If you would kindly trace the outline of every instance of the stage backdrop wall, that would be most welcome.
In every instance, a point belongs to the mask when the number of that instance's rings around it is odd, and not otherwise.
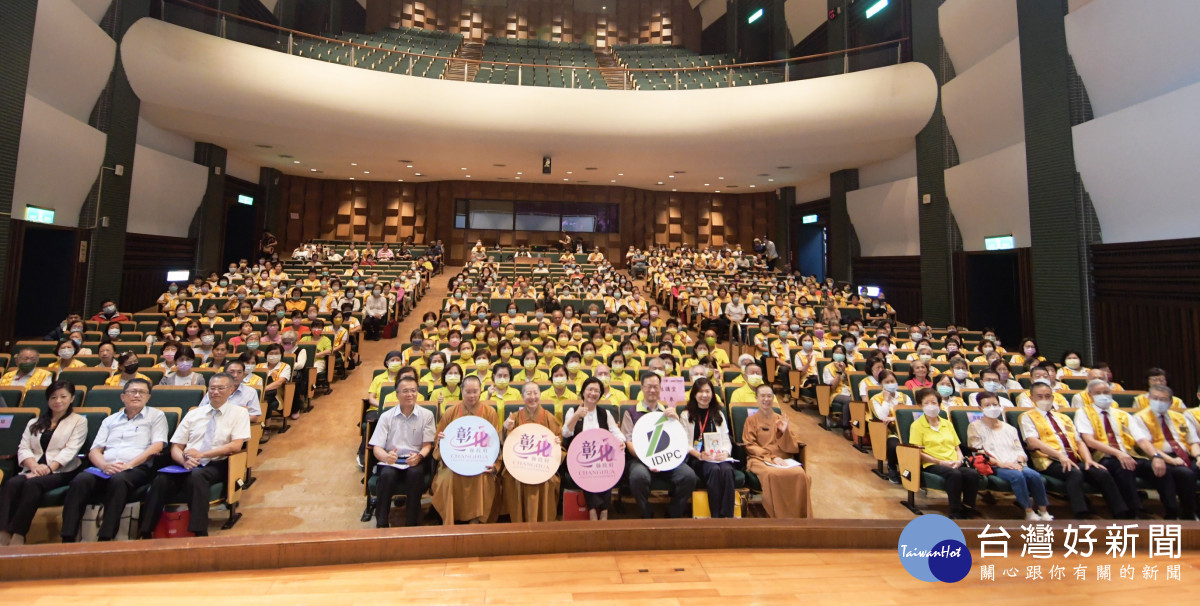
[[[776,202],[774,191],[754,194],[724,194],[660,192],[621,187],[454,181],[413,183],[326,180],[284,175],[281,180],[280,225],[285,226],[278,235],[286,251],[311,238],[395,242],[409,238],[418,245],[440,239],[447,245],[450,263],[461,263],[476,238],[506,246],[553,244],[559,237],[559,233],[543,232],[454,229],[455,200],[459,199],[554,201],[565,203],[606,203],[619,205],[620,233],[582,235],[584,240],[598,244],[612,262],[621,266],[628,246],[666,245],[709,246],[738,245],[749,251],[754,237],[767,233]]]

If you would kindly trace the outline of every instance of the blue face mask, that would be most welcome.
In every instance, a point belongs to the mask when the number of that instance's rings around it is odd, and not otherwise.
[[[944,398],[950,397],[953,393],[953,387],[946,385],[942,384],[937,386],[937,390],[940,395]]]

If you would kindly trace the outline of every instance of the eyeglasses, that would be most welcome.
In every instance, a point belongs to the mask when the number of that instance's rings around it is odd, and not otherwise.
[[[228,391],[232,387],[226,386],[209,385],[208,390],[210,392],[219,392]]]
[[[150,395],[150,392],[143,390],[128,390],[124,392],[126,395],[138,397],[146,397]]]

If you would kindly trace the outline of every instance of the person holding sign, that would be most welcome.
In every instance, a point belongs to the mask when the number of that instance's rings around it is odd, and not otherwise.
[[[813,518],[810,498],[811,480],[802,466],[789,456],[799,452],[799,445],[790,431],[788,419],[774,411],[775,397],[772,387],[768,385],[760,385],[756,388],[758,408],[746,418],[742,438],[747,454],[747,470],[759,477],[763,490],[762,503],[770,518]]]
[[[602,378],[590,377],[583,382],[581,392],[583,405],[573,410],[562,427],[562,435],[568,446],[574,437],[586,431],[597,428],[609,431],[621,444],[625,444],[626,440],[610,411],[598,409],[598,406],[606,386]],[[612,494],[610,489],[602,492],[592,492],[584,491],[584,496],[591,520],[607,520]],[[607,366],[600,366],[607,372]]]
[[[560,478],[556,474],[541,484],[526,484],[518,480],[509,469],[505,468],[501,477],[503,498],[512,523],[554,521],[557,515],[557,504],[560,485]],[[522,387],[523,406],[504,421],[502,436],[506,443],[515,428],[528,423],[532,423],[544,426],[558,436],[563,428],[554,414],[541,407],[542,392],[536,383],[527,383]],[[561,437],[557,437],[551,447],[561,450]]]
[[[729,423],[719,402],[715,399],[711,382],[706,378],[698,378],[693,385],[686,409],[680,417],[680,421],[683,425],[692,445],[688,453],[688,463],[699,477],[703,476],[708,494],[711,518],[730,518],[734,517],[735,491],[733,464],[730,458]]]
[[[380,416],[369,443],[379,463],[377,467],[378,480],[375,511],[377,529],[390,527],[389,518],[393,496],[398,486],[403,486],[406,499],[406,526],[416,526],[419,522],[427,458],[432,450],[435,433],[434,415],[431,411],[416,405],[418,397],[418,382],[412,375],[403,375],[396,382],[397,406],[388,409]]]
[[[690,466],[682,465],[684,456],[672,464],[676,467],[664,470],[656,466],[651,469],[643,459],[646,453],[637,450],[632,439],[626,442],[626,446],[632,456],[629,471],[630,488],[636,501],[642,518],[653,518],[653,513],[649,505],[650,485],[654,473],[664,475],[674,487],[668,510],[669,517],[677,518],[685,517],[697,480],[697,476]],[[635,409],[624,413],[620,430],[626,435],[633,437],[635,424],[645,415],[656,412],[661,413],[667,418],[667,424],[680,423],[675,409],[661,405],[659,401],[661,378],[655,372],[643,372],[641,379],[641,393],[643,400]],[[652,446],[659,441],[653,438],[660,433],[656,430],[651,438]],[[644,460],[654,460],[650,455]],[[658,454],[652,447],[651,453]]]
[[[454,472],[444,464],[433,479],[433,505],[443,519],[444,524],[451,525],[456,521],[468,521],[472,523],[487,522],[492,510],[496,495],[495,465],[489,465],[484,473],[474,476],[464,476]],[[462,383],[462,401],[445,410],[438,425],[437,442],[434,448],[434,457],[442,461],[441,442],[446,436],[445,429],[454,421],[462,417],[473,416],[480,417],[495,426],[498,420],[495,407],[479,403],[483,385],[477,376],[468,376]]]

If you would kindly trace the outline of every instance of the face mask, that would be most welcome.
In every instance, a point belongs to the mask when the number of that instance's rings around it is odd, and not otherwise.
[[[1104,410],[1108,410],[1111,406],[1113,402],[1112,396],[1107,394],[1101,394],[1093,397],[1093,401],[1097,408]]]
[[[139,368],[139,364],[137,362],[133,362],[122,367],[123,372],[127,374],[132,374],[136,373]]]
[[[621,374],[624,370],[624,365],[619,363],[614,363],[612,366],[612,372],[617,374]]]
[[[890,350],[889,346],[885,344],[880,344],[882,345],[877,345],[877,350],[881,353],[887,354]]]
[[[926,416],[930,418],[934,418],[938,416],[940,411],[940,407],[936,404],[927,404],[923,406],[923,411]]]
[[[968,372],[966,369],[956,368],[953,372],[955,378],[960,382],[966,380],[968,376]]]
[[[1052,399],[1046,400],[1039,400],[1035,402],[1035,406],[1042,412],[1048,412],[1053,409],[1054,403]]]
[[[528,370],[533,370],[536,366],[536,361],[532,359],[528,359],[523,361],[523,367]]]
[[[206,335],[200,338],[203,345],[207,346],[211,346],[214,341],[214,337],[211,335]]]
[[[946,385],[937,385],[937,392],[944,398],[948,398],[952,395],[954,391],[952,386]]]
[[[114,339],[118,337],[121,333],[120,329],[115,328],[113,329],[109,329],[108,332],[109,337]]]
[[[178,287],[174,286],[170,286],[172,287],[169,287],[169,292],[174,293],[175,293],[178,291]]]
[[[457,319],[459,316],[459,312],[455,311],[450,313],[450,317],[454,319]]]
[[[188,360],[182,360],[177,363],[176,368],[177,371],[186,373],[192,369],[193,362]]]
[[[756,375],[746,375],[746,381],[751,387],[756,388],[764,383],[761,375],[754,374]]]
[[[957,344],[950,344],[946,346],[948,354],[952,354],[956,353],[960,350]]]
[[[186,315],[186,310],[182,308],[180,308],[177,312],[177,317],[180,318],[184,318]]]
[[[654,370],[653,372],[661,378],[666,376],[666,371],[664,370]]]
[[[1150,407],[1153,413],[1157,415],[1165,414],[1170,409],[1170,402],[1163,400],[1150,399]]]
[[[802,343],[802,347],[805,352],[811,352],[813,348],[813,343],[808,341]]]
[[[923,353],[924,354],[919,354],[918,358],[922,361],[927,362],[928,362],[932,359],[932,355]]]
[[[210,288],[206,286],[200,289],[203,294],[207,294],[210,292]]]
[[[845,354],[839,353],[835,353],[831,356],[834,362],[844,362],[846,358]]]
[[[991,419],[996,419],[1000,417],[1002,413],[1002,408],[998,406],[989,406],[985,408],[984,407],[983,412],[985,416]]]
[[[983,386],[985,390],[992,392],[998,392],[1002,390],[1002,386],[999,382],[995,381],[985,381]]]
[[[882,386],[884,390],[890,393],[895,393],[898,388],[898,383],[884,383]]]
[[[788,331],[783,329],[782,329],[778,331],[779,336],[781,339],[785,339],[788,335]]]
[[[1024,352],[1027,357],[1031,357],[1035,355],[1036,353],[1036,348],[1032,347],[1026,347],[1025,349],[1024,347]]]
[[[246,343],[248,349],[253,350],[257,350],[259,347],[259,341],[250,341]],[[319,331],[313,331],[314,337],[319,337]]]
[[[447,385],[455,386],[460,382],[461,378],[459,375],[448,375],[445,377]]]
[[[444,367],[444,363],[440,362],[434,362],[429,365],[430,371],[436,374],[441,372]]]
[[[284,310],[280,310],[276,312],[276,316],[281,319],[285,317],[285,312]]]
[[[814,334],[817,338],[821,338],[825,335],[825,331],[822,329],[816,329],[818,330],[814,330]],[[798,330],[798,327],[794,329],[794,330]]]
[[[565,346],[569,343],[569,339],[565,337],[562,337],[557,339],[557,343],[561,346]]]
[[[914,342],[919,340],[922,338],[922,334],[918,332],[912,332],[914,333],[910,333],[911,339]]]
[[[564,387],[567,383],[567,377],[557,376],[552,378],[552,384],[557,388]]]
[[[74,355],[74,350],[66,349],[59,352],[60,358],[65,359],[71,359]]]
[[[1066,360],[1066,365],[1069,369],[1073,370],[1077,370],[1080,368],[1081,364],[1080,360],[1074,358]]]
[[[105,306],[102,311],[107,314],[113,314],[117,311],[115,307],[110,305],[111,306]]]

